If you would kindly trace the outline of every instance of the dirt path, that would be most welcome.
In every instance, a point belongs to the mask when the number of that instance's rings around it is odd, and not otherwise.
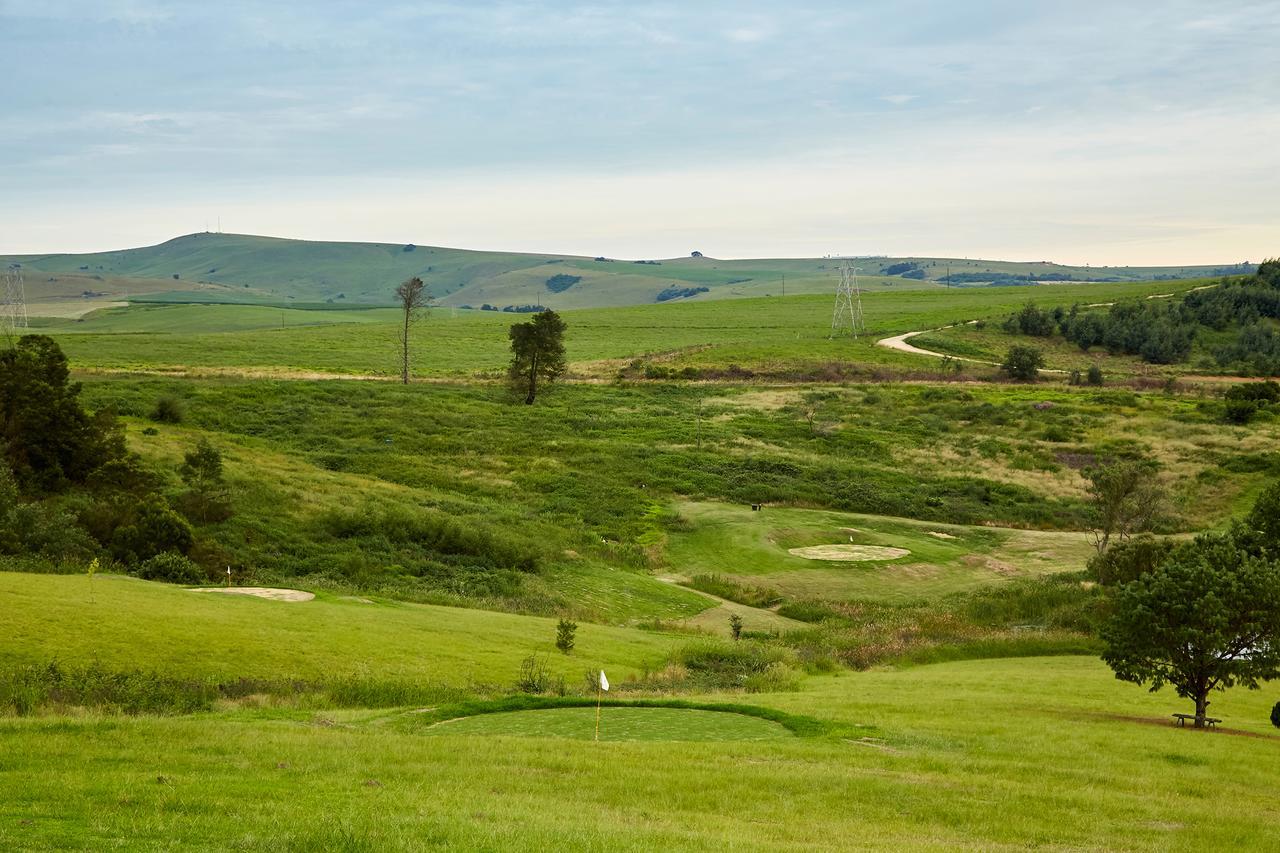
[[[1000,367],[999,363],[990,361],[946,354],[917,347],[909,343],[909,339],[919,335],[946,330],[962,325],[971,325],[979,322],[975,320],[929,329],[909,332],[876,341],[876,345],[902,352],[939,358],[951,358],[958,361]]]

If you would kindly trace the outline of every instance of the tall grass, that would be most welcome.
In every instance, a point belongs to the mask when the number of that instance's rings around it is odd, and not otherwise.
[[[111,670],[99,664],[71,666],[53,662],[0,669],[0,714],[23,716],[41,713],[62,713],[77,709],[114,714],[180,715],[213,710],[222,703],[255,700],[312,707],[359,708],[396,707],[458,700],[471,693],[461,688],[438,684],[343,676],[321,679],[261,678],[214,679],[210,678],[181,678],[145,670]]]

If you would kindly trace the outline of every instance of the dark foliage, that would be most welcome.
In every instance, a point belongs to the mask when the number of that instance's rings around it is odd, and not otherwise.
[[[155,406],[150,414],[150,419],[157,422],[176,424],[180,423],[184,420],[185,410],[182,402],[177,396],[165,395],[157,399]]]
[[[546,288],[553,293],[560,293],[570,288],[582,279],[580,276],[565,274],[557,274],[550,277],[546,280]]]
[[[84,410],[78,398],[81,386],[69,383],[69,370],[66,358],[55,341],[43,334],[21,337],[15,346],[0,352],[0,444],[7,462],[22,489],[29,492],[44,493],[61,490],[69,484],[84,483],[92,473],[107,462],[125,456],[123,435],[112,413],[104,410],[92,416]]]
[[[539,383],[550,383],[561,377],[567,369],[564,345],[565,323],[557,313],[548,309],[540,312],[530,321],[513,325],[509,331],[513,357],[509,367],[508,374],[512,387],[525,394],[525,404],[532,404],[535,400]]]
[[[1137,579],[1155,570],[1174,552],[1175,544],[1171,540],[1142,535],[1128,541],[1120,542],[1093,556],[1088,563],[1088,571],[1093,580],[1106,586],[1121,585]]]
[[[163,553],[172,552],[185,555],[191,548],[194,542],[194,534],[189,523],[177,513],[158,495],[151,495],[132,507],[122,524],[115,529],[110,540],[110,550],[116,559],[127,564],[137,564]]]
[[[1044,365],[1044,356],[1038,348],[1021,345],[1015,345],[1009,348],[1001,368],[1010,378],[1023,381],[1032,381],[1039,377],[1039,369]]]
[[[691,297],[695,296],[700,293],[709,292],[709,288],[704,286],[690,287],[680,287],[672,285],[659,292],[655,298],[655,302],[662,302]]]

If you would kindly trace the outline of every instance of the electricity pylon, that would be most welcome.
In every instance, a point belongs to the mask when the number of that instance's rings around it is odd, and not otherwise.
[[[861,303],[861,294],[857,279],[857,268],[853,267],[850,261],[843,260],[840,267],[841,279],[836,291],[836,297],[829,338],[835,338],[839,336],[849,335],[856,339],[860,332],[866,332]]]

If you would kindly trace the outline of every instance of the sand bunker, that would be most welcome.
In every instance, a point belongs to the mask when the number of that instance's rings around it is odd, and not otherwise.
[[[940,539],[951,540],[958,538],[951,534],[939,531],[929,531],[927,535]]]
[[[875,561],[896,559],[910,554],[909,550],[901,548],[880,546],[845,544],[835,544],[833,545],[820,545],[789,549],[789,553],[806,559],[832,561]]]
[[[297,602],[308,601],[314,599],[314,594],[306,591],[277,588],[245,587],[216,587],[191,589],[195,592],[203,592],[253,596],[276,601]]]

